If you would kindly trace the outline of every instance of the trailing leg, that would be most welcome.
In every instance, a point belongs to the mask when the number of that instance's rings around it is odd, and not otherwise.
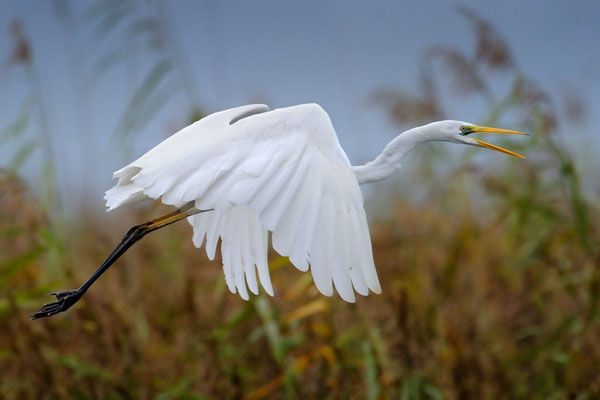
[[[51,316],[67,310],[80,299],[94,282],[122,255],[135,243],[151,232],[193,215],[204,211],[197,210],[193,208],[193,203],[189,203],[181,208],[173,212],[143,224],[135,226],[129,229],[120,242],[107,258],[87,281],[79,289],[52,293],[56,297],[57,301],[43,305],[41,310],[32,315],[30,319],[37,319]]]

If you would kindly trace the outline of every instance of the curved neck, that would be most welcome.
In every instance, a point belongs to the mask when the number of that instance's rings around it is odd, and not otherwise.
[[[400,169],[401,165],[401,160],[416,146],[421,143],[433,140],[435,140],[423,130],[426,126],[411,129],[404,132],[387,144],[381,154],[372,161],[360,166],[353,166],[352,168],[357,178],[359,184],[363,184],[378,181],[387,178]]]

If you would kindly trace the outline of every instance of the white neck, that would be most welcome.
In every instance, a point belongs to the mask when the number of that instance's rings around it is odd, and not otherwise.
[[[428,141],[437,140],[434,136],[428,132],[428,125],[411,129],[404,132],[387,144],[382,152],[378,157],[364,165],[360,166],[353,166],[352,168],[357,178],[359,184],[363,184],[378,181],[387,178],[400,169],[402,159],[417,145]]]

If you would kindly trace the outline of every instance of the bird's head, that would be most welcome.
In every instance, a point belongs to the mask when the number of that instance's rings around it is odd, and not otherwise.
[[[466,122],[449,120],[431,123],[427,126],[427,130],[432,140],[444,141],[481,147],[497,151],[521,158],[525,158],[524,156],[497,146],[485,142],[476,138],[474,134],[479,133],[494,133],[507,134],[526,135],[528,134],[511,130],[480,126]]]

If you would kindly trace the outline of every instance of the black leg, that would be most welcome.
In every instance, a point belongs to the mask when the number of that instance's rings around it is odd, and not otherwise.
[[[32,320],[51,316],[65,311],[78,301],[95,281],[122,255],[135,243],[151,232],[171,224],[194,214],[201,212],[196,210],[189,211],[191,204],[178,210],[146,223],[131,228],[125,235],[120,242],[108,257],[87,281],[79,289],[53,293],[51,294],[57,297],[57,301],[46,304],[40,310],[30,317]]]

